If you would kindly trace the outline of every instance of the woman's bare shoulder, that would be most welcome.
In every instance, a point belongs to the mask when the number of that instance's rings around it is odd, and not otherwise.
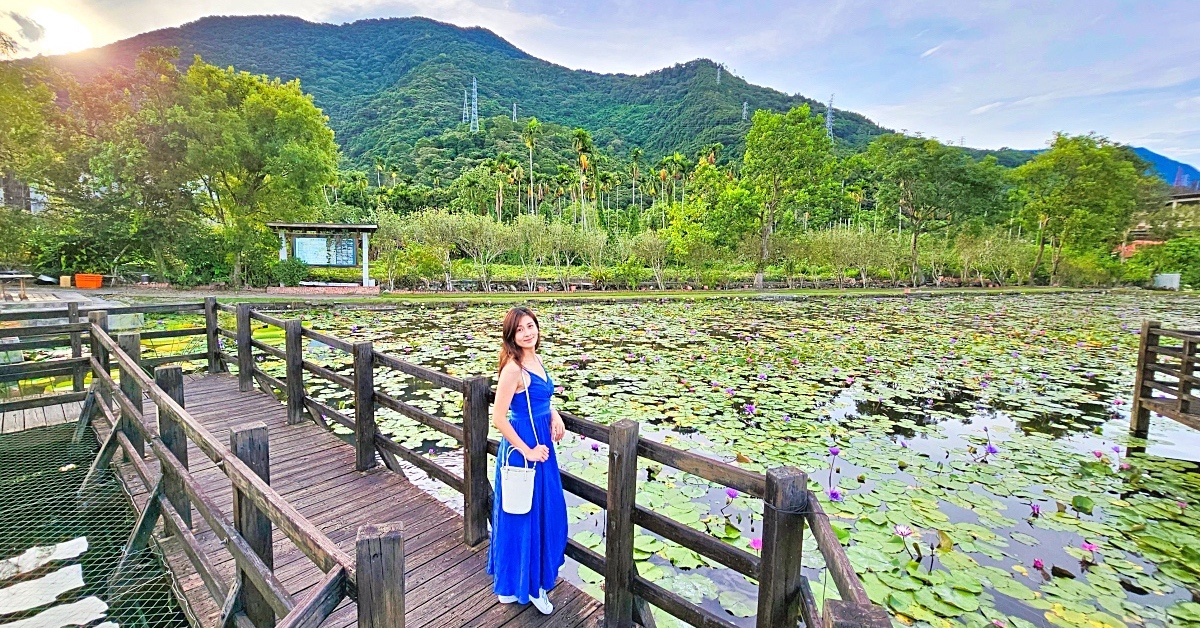
[[[502,382],[507,381],[516,381],[520,379],[520,375],[522,370],[519,364],[514,360],[509,360],[502,368],[499,375],[499,378]]]

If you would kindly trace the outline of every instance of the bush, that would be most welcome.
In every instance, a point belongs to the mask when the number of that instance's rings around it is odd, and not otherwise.
[[[298,258],[292,257],[277,263],[272,267],[271,272],[272,278],[282,286],[294,287],[299,285],[301,281],[307,279],[309,272],[308,265]]]
[[[1110,257],[1097,253],[1067,253],[1060,262],[1058,273],[1060,285],[1075,287],[1090,287],[1113,284],[1120,273],[1120,268],[1118,263]]]

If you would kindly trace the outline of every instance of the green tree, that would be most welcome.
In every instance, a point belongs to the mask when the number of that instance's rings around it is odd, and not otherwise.
[[[746,152],[743,159],[741,183],[753,196],[758,212],[753,218],[758,235],[759,247],[755,262],[755,287],[762,287],[764,270],[770,259],[772,237],[780,221],[809,205],[819,203],[831,182],[828,175],[833,164],[832,142],[818,119],[811,115],[808,106],[804,104],[782,115],[764,110],[756,111],[746,139]]]
[[[1020,216],[1029,229],[1036,229],[1038,251],[1028,280],[1032,284],[1043,261],[1046,245],[1050,246],[1052,255],[1050,278],[1052,284],[1058,284],[1058,271],[1064,248],[1108,250],[1120,240],[1131,216],[1144,203],[1162,203],[1152,192],[1154,188],[1144,163],[1123,147],[1095,134],[1072,136],[1058,133],[1049,148],[1013,172],[1018,185],[1015,194],[1020,205]]]
[[[491,275],[490,268],[497,258],[509,249],[513,240],[512,228],[490,217],[471,214],[465,214],[457,217],[459,224],[457,232],[459,246],[475,263],[480,270],[480,279],[486,292],[491,292]]]
[[[234,260],[232,282],[240,285],[246,254],[254,241],[263,239],[266,220],[300,220],[312,214],[324,186],[334,181],[338,152],[325,116],[302,91],[298,80],[286,82],[228,68],[222,69],[203,62],[197,57],[182,81],[182,106],[175,109],[172,121],[180,125],[187,142],[186,161],[207,193],[202,196],[205,208],[222,227],[230,243]]]
[[[910,271],[913,286],[922,282],[919,252],[919,243],[923,233],[940,231],[952,223],[977,215],[982,215],[1001,204],[1002,182],[990,163],[979,164],[958,148],[946,146],[935,140],[889,134],[872,141],[867,153],[879,178],[876,199],[879,204],[897,210],[902,229],[908,229],[910,244]]]
[[[532,117],[528,122],[522,133],[522,141],[528,150],[529,158],[529,210],[530,214],[536,214],[536,206],[534,194],[534,152],[539,138],[543,131],[543,125],[538,121],[536,117]]]

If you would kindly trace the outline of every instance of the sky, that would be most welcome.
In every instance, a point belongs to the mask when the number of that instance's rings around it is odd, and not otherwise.
[[[724,2],[713,0],[591,0],[255,0],[0,0],[0,29],[17,37],[23,56],[60,53],[102,45],[146,31],[183,24],[209,15],[288,14],[314,21],[342,23],[365,18],[423,16],[459,25],[486,27],[532,55],[572,68],[640,74],[701,57],[715,60],[746,81],[826,102],[832,95],[835,108],[856,111],[886,127],[980,148],[1043,148],[1056,132],[1096,133],[1200,167],[1200,3],[1195,0],[1030,0],[902,0],[871,2],[859,0]]]

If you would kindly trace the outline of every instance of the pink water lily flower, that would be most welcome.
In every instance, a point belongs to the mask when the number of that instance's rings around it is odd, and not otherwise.
[[[1081,544],[1081,548],[1086,551],[1093,552],[1098,550],[1098,546],[1092,543],[1086,541]]]
[[[1040,559],[1036,559],[1033,561],[1033,565],[1035,569],[1042,570],[1044,569],[1044,562]]]
[[[902,538],[907,538],[912,536],[915,532],[909,526],[903,525],[896,525],[894,528],[895,533]]]
[[[756,551],[761,551],[763,546],[763,542],[761,538],[755,538],[749,541],[749,547]]]

